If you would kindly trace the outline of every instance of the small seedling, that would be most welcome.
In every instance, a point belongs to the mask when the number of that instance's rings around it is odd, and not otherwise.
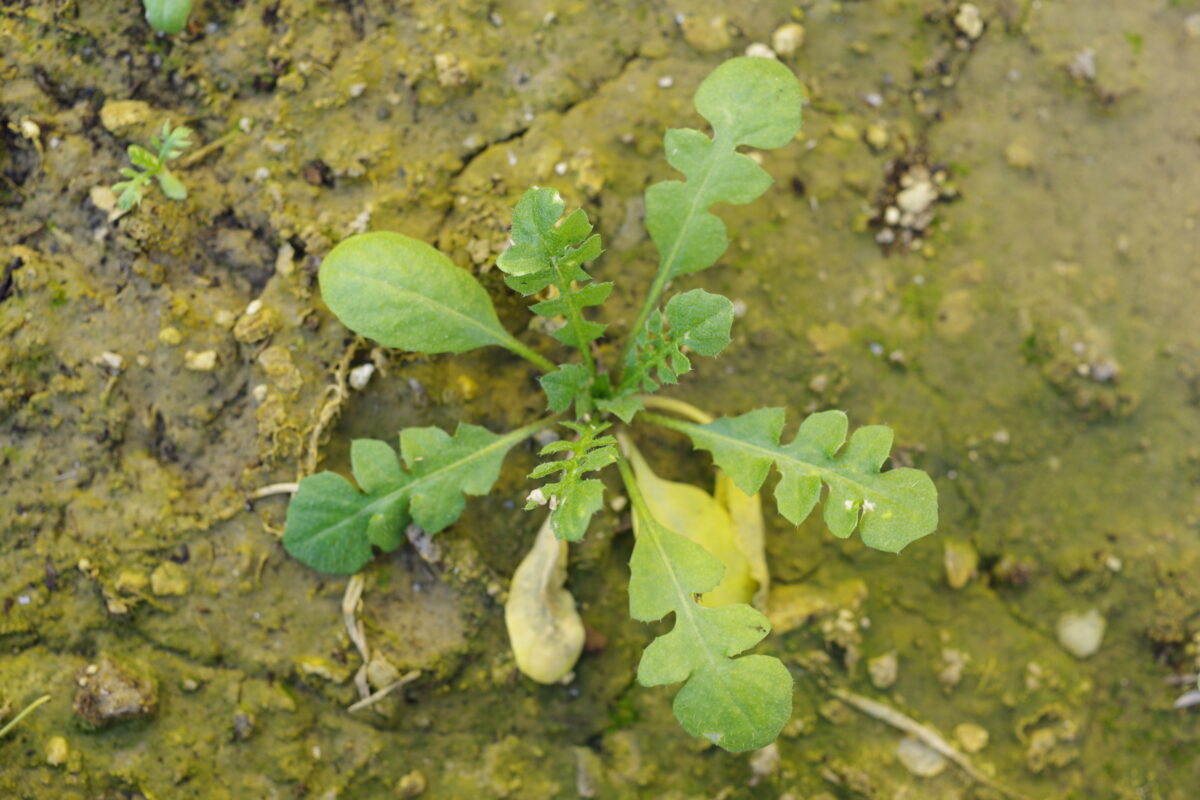
[[[47,702],[51,699],[50,695],[43,695],[32,702],[7,723],[0,728],[0,738],[2,738],[12,731],[22,720],[39,707]]]
[[[673,708],[684,729],[732,752],[762,747],[774,740],[791,715],[792,677],[782,661],[764,654],[744,655],[771,631],[767,617],[748,603],[715,599],[727,566],[691,531],[668,528],[656,493],[647,495],[649,475],[618,424],[649,423],[687,436],[748,499],[759,491],[773,466],[781,475],[773,491],[780,514],[796,526],[806,519],[825,492],[824,521],[834,536],[846,538],[857,528],[867,546],[895,553],[937,525],[937,492],[927,473],[906,467],[884,471],[894,435],[886,426],[864,426],[848,437],[847,415],[837,410],[814,413],[783,443],[784,408],[764,408],[703,423],[649,410],[646,396],[691,370],[691,356],[715,357],[729,344],[735,308],[728,298],[696,288],[660,301],[670,280],[712,267],[729,245],[723,222],[709,210],[717,203],[747,204],[766,192],[773,180],[742,148],[775,149],[791,143],[801,124],[801,88],[790,71],[774,59],[736,58],[718,67],[700,86],[694,102],[714,133],[672,128],[665,135],[667,161],[687,178],[654,184],[645,193],[646,225],[660,255],[658,270],[620,354],[607,370],[594,346],[607,327],[587,317],[614,290],[610,282],[594,282],[584,266],[602,255],[601,241],[581,208],[568,213],[558,191],[535,186],[514,207],[511,246],[496,262],[510,288],[525,296],[539,295],[529,310],[551,320],[552,336],[579,356],[557,365],[504,330],[482,285],[424,242],[391,232],[354,235],[333,248],[320,267],[319,280],[325,303],[350,329],[389,347],[428,353],[454,353],[497,344],[538,367],[550,414],[502,435],[478,426],[461,423],[452,435],[434,427],[404,429],[399,436],[400,457],[385,441],[355,440],[350,447],[354,483],[329,471],[304,478],[288,509],[284,545],[291,554],[322,572],[349,574],[363,568],[376,548],[387,552],[399,546],[409,522],[434,535],[458,519],[468,496],[490,492],[509,449],[542,429],[560,425],[567,438],[546,445],[530,478],[549,480],[530,493],[528,507],[549,506],[549,528],[560,542],[580,540],[602,504],[605,487],[596,474],[615,464],[631,503],[636,537],[630,564],[630,614],[648,623],[674,614],[674,627],[645,648],[636,675],[643,686],[683,683]],[[521,571],[513,588],[532,586],[547,609],[541,630],[513,635],[513,643],[558,639],[568,656],[549,666],[518,656],[518,665],[536,680],[554,681],[572,667],[583,637],[572,603],[562,595],[561,547],[541,535],[532,557],[537,573]],[[670,410],[670,403],[655,397],[653,408]],[[526,607],[509,609],[510,616],[531,615]]]
[[[130,145],[127,150],[130,160],[136,169],[128,167],[119,170],[128,180],[116,183],[111,188],[118,196],[118,208],[122,211],[127,211],[135,205],[140,205],[144,195],[144,188],[149,185],[152,179],[157,179],[160,187],[167,197],[174,200],[184,200],[187,196],[187,190],[182,181],[167,168],[166,162],[177,158],[190,144],[191,129],[184,126],[172,129],[168,120],[163,125],[161,136],[151,136],[151,145],[158,153],[152,152],[138,145]]]

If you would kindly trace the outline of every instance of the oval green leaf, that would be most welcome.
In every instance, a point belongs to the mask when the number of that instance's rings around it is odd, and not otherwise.
[[[324,260],[319,271],[320,290],[327,305],[347,327],[388,347],[427,353],[458,353],[491,344],[511,348],[515,340],[502,328],[488,294],[472,276],[430,245],[399,233],[373,232],[352,236],[335,247]]]

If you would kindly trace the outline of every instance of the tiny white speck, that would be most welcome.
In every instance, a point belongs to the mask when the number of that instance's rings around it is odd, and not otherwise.
[[[873,502],[864,500],[863,505],[863,512],[869,512],[874,511],[876,507]]]
[[[568,167],[567,163],[559,161],[555,166],[554,171],[556,174],[561,176],[566,174]]]
[[[674,80],[672,76],[662,76],[657,81],[657,86],[662,89],[670,89],[674,84]]]
[[[854,504],[852,500],[846,500],[844,503],[844,508],[848,511],[853,510]]]
[[[19,605],[24,606],[31,604],[31,597],[28,595],[18,595],[17,600]]]

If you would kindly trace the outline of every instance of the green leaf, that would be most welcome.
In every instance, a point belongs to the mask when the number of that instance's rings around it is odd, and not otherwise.
[[[188,193],[184,184],[171,172],[164,168],[155,175],[163,192],[169,198],[173,200],[181,200],[186,199]]]
[[[713,589],[721,581],[723,564],[697,543],[661,525],[650,511],[629,465],[623,461],[618,463],[632,501],[636,539],[630,565],[630,614],[639,621],[654,622],[673,612],[676,621],[671,631],[652,642],[642,656],[637,675],[640,684],[650,686],[686,682],[672,703],[675,714],[688,734],[704,737],[727,751],[736,752],[760,748],[772,742],[791,716],[792,680],[787,668],[776,658],[760,655],[736,656],[761,641],[771,629],[766,617],[748,605],[736,604],[710,608],[698,604],[694,598]]]
[[[544,425],[539,422],[500,436],[476,425],[460,424],[452,437],[438,428],[409,428],[401,432],[400,445],[406,469],[402,469],[393,449],[385,443],[372,440],[354,440],[351,450],[352,471],[359,488],[338,474],[326,471],[303,479],[288,508],[284,545],[289,553],[319,571],[344,575],[358,571],[370,558],[372,545],[388,551],[400,545],[404,527],[410,518],[431,535],[439,532],[457,519],[465,505],[465,495],[485,495],[495,482],[505,456],[511,447]]]
[[[688,435],[697,448],[711,451],[715,463],[747,494],[757,493],[774,463],[782,476],[774,492],[780,513],[798,526],[819,502],[822,484],[830,488],[823,511],[826,525],[834,535],[846,539],[858,526],[863,542],[872,548],[894,553],[936,529],[938,516],[936,487],[925,472],[907,467],[879,472],[889,455],[894,434],[886,426],[866,426],[858,429],[846,444],[847,416],[841,411],[818,412],[805,419],[790,444],[779,444],[785,417],[782,408],[763,408],[732,418],[721,418],[703,426],[655,414],[643,414],[643,418]]]
[[[172,129],[168,120],[163,124],[161,141],[156,138],[151,139],[159,149],[159,159],[163,162],[177,158],[191,143],[189,138],[193,131],[185,125]]]
[[[143,0],[146,18],[151,27],[166,34],[179,34],[185,26],[192,7],[192,0]]]
[[[743,145],[766,149],[781,147],[789,142],[801,126],[801,91],[798,81],[787,67],[771,59],[744,57],[727,60],[704,80],[696,93],[695,102],[698,112],[711,123],[714,134],[712,139],[693,129],[669,130],[664,140],[668,161],[688,178],[686,182],[668,181],[651,186],[646,193],[646,225],[660,253],[661,282],[711,266],[725,251],[728,241],[723,222],[707,210],[717,202],[745,204],[763,194],[772,180],[750,157],[735,150]]]
[[[425,353],[458,353],[488,345],[499,345],[518,352],[513,346],[523,347],[505,331],[485,290],[468,272],[454,265],[448,258],[424,242],[393,232],[372,232],[349,237],[334,248],[322,262],[319,272],[320,289],[327,305],[347,327],[386,346]]]
[[[593,380],[591,372],[581,364],[570,364],[562,366],[557,370],[542,376],[539,380],[542,387],[547,396],[549,409],[556,413],[565,411],[575,402],[577,416],[583,416],[591,411],[591,388]]]
[[[734,603],[747,603],[754,597],[759,583],[752,574],[750,559],[742,547],[736,527],[727,507],[723,506],[714,496],[694,485],[663,479],[655,473],[633,444],[623,438],[622,446],[633,468],[639,490],[645,499],[648,511],[660,524],[698,544],[722,564],[723,572],[719,584],[698,599],[706,607],[717,607]]]
[[[647,391],[655,391],[660,383],[676,384],[678,376],[692,369],[690,361],[683,352],[684,348],[708,356],[718,355],[730,342],[730,331],[734,316],[733,304],[727,298],[697,288],[670,298],[663,313],[652,315],[638,339],[638,344],[631,357],[632,361],[624,370],[619,394],[636,391],[639,386]],[[650,377],[656,372],[657,381]]]
[[[161,164],[157,156],[151,153],[143,147],[136,145],[130,145],[126,150],[132,164],[146,170],[156,170],[161,168]]]
[[[546,317],[564,316],[567,324],[552,334],[556,339],[581,351],[590,372],[592,363],[589,344],[603,334],[606,325],[584,320],[582,308],[601,304],[613,289],[611,283],[581,285],[592,279],[581,265],[599,257],[602,252],[600,237],[591,233],[592,227],[583,209],[578,209],[563,218],[565,204],[557,191],[547,187],[534,187],[525,192],[514,208],[512,230],[513,245],[497,259],[497,266],[509,275],[505,283],[525,296],[554,286],[558,296],[531,306],[533,312]]]
[[[543,485],[530,496],[526,510],[547,502],[551,509],[550,522],[556,536],[565,541],[578,541],[584,537],[592,515],[602,507],[604,486],[599,480],[583,477],[585,473],[600,470],[617,460],[616,439],[600,435],[611,423],[583,423],[563,422],[579,436],[576,441],[556,441],[545,446],[539,454],[544,456],[565,452],[565,458],[540,463],[527,477],[538,479],[557,472],[563,473],[559,480]]]
[[[631,422],[638,412],[644,408],[642,401],[634,392],[630,391],[612,398],[596,398],[595,403],[597,408],[602,412],[614,414],[627,424]]]

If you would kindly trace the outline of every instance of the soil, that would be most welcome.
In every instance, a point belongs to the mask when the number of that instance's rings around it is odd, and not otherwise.
[[[1200,781],[1200,714],[1173,706],[1200,669],[1200,103],[1200,1],[980,0],[972,12],[945,0],[809,0],[759,3],[500,0],[203,1],[180,36],[156,36],[134,2],[15,1],[0,6],[0,587],[0,724],[43,693],[53,698],[0,740],[0,796],[19,798],[995,798],[1192,798]],[[447,358],[388,352],[356,339],[323,307],[314,276],[324,253],[353,231],[396,230],[433,243],[487,286],[508,328],[540,351],[565,357],[496,275],[513,203],[530,184],[553,185],[592,216],[608,250],[592,274],[616,283],[602,356],[613,358],[658,260],[641,226],[643,188],[671,174],[660,151],[665,128],[700,125],[689,98],[712,67],[792,22],[804,26],[803,45],[784,59],[806,86],[805,125],[795,144],[762,157],[776,184],[754,205],[721,209],[733,244],[716,268],[671,288],[719,291],[746,307],[728,350],[671,391],[715,415],[786,405],[792,422],[826,407],[897,430],[896,462],[927,469],[940,488],[940,529],[895,557],[832,538],[814,518],[797,530],[768,512],[768,557],[779,603],[802,596],[814,609],[759,648],[784,659],[797,679],[794,718],[772,749],[732,757],[684,734],[670,713],[672,690],[635,684],[636,659],[655,631],[627,619],[628,518],[608,509],[572,553],[570,582],[591,643],[567,685],[538,686],[518,675],[503,631],[503,591],[542,521],[522,508],[535,445],[514,450],[495,489],[420,553],[409,545],[367,566],[359,620],[383,671],[420,674],[371,707],[352,712],[361,657],[342,616],[347,579],[315,574],[280,546],[287,495],[259,491],[323,468],[345,471],[350,439],[463,420],[501,432],[533,420],[545,407],[530,366],[495,348]],[[132,213],[110,213],[127,145],[145,144],[166,120],[193,128],[195,144],[176,164],[189,196],[176,203],[154,188]],[[852,699],[869,698],[928,726],[969,754],[976,773],[931,759]],[[637,427],[638,443],[662,476],[711,486],[711,463],[673,436]],[[105,692],[104,674],[135,695],[132,713],[81,718],[79,692]],[[1061,620],[1102,620],[1099,648],[1090,633],[1060,643]],[[362,391],[345,388],[346,370],[370,362],[378,369]]]

